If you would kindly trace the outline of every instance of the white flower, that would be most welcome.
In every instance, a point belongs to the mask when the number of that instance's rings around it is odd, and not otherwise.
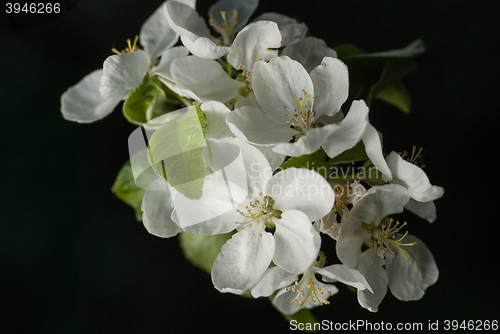
[[[259,60],[268,61],[278,55],[277,49],[280,45],[281,36],[276,23],[268,21],[260,21],[249,25],[239,32],[230,48],[227,58],[230,65],[237,69],[242,69],[245,77],[249,80],[243,82],[230,78],[219,62],[211,59],[205,59],[195,56],[186,57],[175,60],[172,64],[172,74],[173,80],[181,90],[182,94],[203,102],[213,100],[224,103],[238,96],[237,106],[243,103],[257,105],[251,87],[251,74],[255,63]]]
[[[333,207],[334,195],[328,183],[318,173],[305,169],[291,168],[278,173],[273,176],[271,168],[265,157],[258,149],[235,138],[227,138],[217,141],[236,144],[240,148],[244,163],[244,169],[247,175],[245,182],[248,186],[248,198],[243,202],[234,199],[235,207],[228,210],[228,205],[221,203],[219,192],[224,192],[227,186],[222,182],[204,182],[201,200],[190,200],[178,193],[172,195],[179,226],[183,228],[192,224],[200,216],[208,216],[216,209],[222,214],[197,225],[199,229],[196,233],[213,234],[213,228],[229,230],[237,228],[238,232],[224,245],[213,266],[212,279],[216,288],[223,292],[243,293],[256,283],[272,261],[291,273],[301,273],[311,266],[317,256],[320,245],[320,237],[313,227],[311,222],[325,215]],[[229,148],[222,148],[219,154],[217,145],[210,145],[213,157],[223,157],[228,154]],[[214,171],[220,169],[211,162],[209,164]],[[265,229],[275,229],[274,235]],[[237,189],[232,187],[231,191],[233,196]]]
[[[257,284],[250,289],[251,293],[253,297],[270,296],[275,290],[280,289],[272,302],[282,313],[290,315],[296,313],[302,307],[310,309],[316,306],[320,306],[331,303],[327,299],[332,295],[338,292],[336,286],[328,283],[340,282],[354,287],[360,290],[371,289],[368,283],[362,275],[356,269],[350,269],[343,265],[333,265],[321,268],[312,266],[300,274],[293,274],[288,272],[277,266],[267,269]],[[319,281],[316,275],[320,276],[322,281]]]
[[[210,7],[209,14],[211,24],[217,32],[221,33],[223,45],[218,45],[222,42],[217,38],[212,36],[203,18],[195,10],[195,0],[169,0],[166,7],[167,17],[169,24],[176,33],[181,36],[181,40],[186,48],[193,54],[201,58],[212,59],[220,58],[228,52],[235,33],[244,27],[246,23],[258,5],[258,0],[220,0]]]
[[[308,30],[307,26],[303,23],[299,23],[294,19],[282,14],[272,12],[268,12],[261,15],[254,20],[254,22],[261,21],[272,21],[277,23],[282,37],[281,44],[283,46],[292,45],[298,42],[303,39]],[[325,54],[326,57],[330,55]]]
[[[345,221],[340,231],[337,244],[337,254],[340,260],[349,268],[357,269],[366,279],[374,292],[358,291],[358,299],[361,305],[373,312],[377,311],[379,305],[386,293],[388,285],[395,297],[402,300],[416,300],[422,297],[426,288],[435,283],[438,277],[438,270],[433,257],[431,253],[422,241],[406,232],[402,235],[399,230],[407,223],[401,224],[385,217],[391,214],[402,212],[404,206],[409,200],[408,192],[401,185],[391,184],[378,187],[372,187],[356,204],[350,212],[342,217]],[[370,247],[362,253],[361,248],[363,244]]]
[[[109,56],[103,64],[103,69],[94,71],[85,77],[77,84],[69,88],[61,97],[61,111],[65,119],[82,123],[89,123],[102,119],[113,111],[120,101],[125,100],[132,91],[142,83],[147,72],[151,70],[151,76],[157,75],[163,78],[166,85],[175,91],[175,85],[171,83],[170,64],[173,59],[189,54],[184,47],[171,48],[176,42],[178,37],[173,30],[167,24],[164,2],[148,19],[141,28],[140,35],[141,43],[144,47],[144,51],[137,47],[137,38],[132,42],[128,39],[128,48],[120,54]],[[159,65],[155,68],[156,60],[161,54],[162,58]],[[115,53],[121,53],[115,49]]]
[[[425,172],[419,167],[409,161],[404,160],[399,154],[393,151],[387,156],[386,160],[393,176],[391,183],[398,184],[406,188],[411,198],[405,206],[405,208],[413,212],[422,218],[432,222],[436,219],[436,209],[433,201],[442,197],[444,193],[444,189],[442,187],[431,185]]]

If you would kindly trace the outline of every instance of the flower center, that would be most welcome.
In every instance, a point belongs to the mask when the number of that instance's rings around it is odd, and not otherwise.
[[[405,159],[408,155],[408,153],[407,151],[399,152],[399,154],[402,158],[411,163],[418,166],[417,158],[419,157],[423,149],[421,146],[417,153],[415,153],[416,151],[416,146],[413,146],[413,148],[411,156]],[[420,168],[424,168],[426,166],[422,164],[420,167]]]
[[[275,202],[270,196],[262,196],[261,192],[256,200],[250,202],[246,207],[244,211],[237,209],[236,211],[246,219],[242,222],[234,222],[242,226],[238,230],[243,230],[248,227],[249,228],[256,228],[253,234],[253,238],[257,236],[262,237],[262,231],[267,227],[276,227],[272,219],[275,218],[280,218],[282,211],[273,209],[273,206]]]
[[[222,35],[224,42],[225,45],[230,45],[233,38],[234,30],[235,27],[238,22],[237,19],[237,14],[238,14],[236,10],[233,10],[233,12],[232,19],[230,24],[228,24],[226,20],[225,11],[221,11],[220,13],[223,20],[223,24],[218,24],[220,23],[213,19],[209,20],[210,25],[214,26],[218,32]]]
[[[326,305],[331,303],[326,299],[333,293],[326,289],[325,285],[321,284],[316,278],[314,272],[307,271],[303,276],[300,281],[296,281],[294,286],[292,288],[286,287],[284,291],[289,291],[290,289],[297,294],[295,298],[291,300],[291,303],[295,303],[299,302],[301,308],[306,301],[310,298],[311,302],[314,303],[318,302],[321,306]]]
[[[389,248],[392,247],[396,247],[406,259],[409,262],[409,258],[406,254],[407,250],[402,247],[407,246],[414,246],[418,242],[406,243],[402,240],[409,234],[407,230],[402,237],[399,233],[401,227],[408,225],[407,221],[402,224],[397,220],[394,224],[394,219],[390,218],[388,226],[384,225],[379,226],[375,228],[373,223],[369,225],[363,222],[362,223],[362,227],[365,232],[371,233],[372,237],[368,240],[372,240],[375,241],[381,251],[385,253],[389,250],[393,255],[397,254]],[[375,247],[374,242],[372,242],[371,247]]]
[[[111,51],[119,55],[121,54],[128,53],[133,53],[138,50],[139,50],[139,46],[138,48],[137,44],[139,37],[137,34],[134,39],[134,41],[132,45],[131,39],[127,39],[127,43],[128,47],[127,47],[121,51],[119,51],[115,48],[112,48]]]
[[[315,117],[314,115],[314,111],[312,110],[313,102],[316,98],[313,96],[311,101],[311,96],[307,94],[307,92],[303,89],[303,96],[299,98],[295,98],[294,103],[295,103],[294,108],[293,113],[291,112],[291,108],[285,105],[284,107],[285,111],[286,123],[291,125],[291,127],[299,131],[304,135],[311,126],[311,124]],[[296,108],[295,105],[297,105],[299,109]],[[308,104],[310,100],[310,105]]]

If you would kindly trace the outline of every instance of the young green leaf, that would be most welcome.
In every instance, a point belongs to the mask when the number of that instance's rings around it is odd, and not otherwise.
[[[111,189],[114,194],[123,201],[132,207],[134,210],[138,221],[142,220],[142,215],[141,206],[145,190],[137,187],[135,183],[131,165],[130,161],[127,161],[122,167],[118,174],[116,179]]]
[[[157,174],[165,178],[174,188],[185,196],[191,199],[199,199],[201,195],[204,177],[205,173],[203,164],[202,153],[205,143],[203,129],[198,113],[197,107],[193,106],[188,108],[187,112],[181,117],[175,119],[159,128],[152,136],[149,142],[149,159]]]
[[[213,263],[220,252],[222,247],[227,240],[231,238],[232,233],[221,234],[217,235],[191,234],[191,233],[184,232],[179,235],[180,246],[183,251],[186,258],[195,266],[210,274],[211,272]]]
[[[125,116],[130,122],[138,125],[142,125],[152,118],[152,115],[160,90],[150,78],[149,73],[147,73],[144,78],[142,84],[131,93],[123,105],[123,111]]]

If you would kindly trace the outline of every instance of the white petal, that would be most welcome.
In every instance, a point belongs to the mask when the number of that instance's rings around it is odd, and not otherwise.
[[[221,57],[228,53],[230,49],[229,47],[219,46],[210,39],[206,37],[196,37],[184,35],[185,36],[181,36],[181,40],[184,45],[192,54],[201,58],[208,59],[216,59]]]
[[[299,42],[291,45],[287,45],[283,50],[282,54],[300,62],[308,72],[311,72],[316,66],[320,65],[324,57],[329,57],[336,58],[337,54],[334,49],[329,48],[323,40],[315,37],[306,37]]]
[[[275,203],[273,207],[282,211],[291,210],[300,210],[308,216],[309,223],[323,217],[330,212],[335,201],[335,195],[331,187],[328,183],[320,174],[315,171],[304,168],[288,168],[274,175],[266,185],[265,194],[270,196],[274,199]]]
[[[309,28],[303,23],[296,23],[288,25],[280,27],[280,32],[282,37],[281,44],[282,46],[286,46],[295,44],[301,41],[305,36]]]
[[[318,233],[313,227],[309,219],[305,213],[296,210],[283,211],[281,219],[273,219],[276,225],[276,230],[274,236],[276,250],[273,257],[274,263],[289,272],[298,274],[307,270],[317,258],[321,243],[321,239]]]
[[[395,256],[386,252],[386,259],[387,263],[386,268],[389,280],[388,285],[393,295],[400,300],[418,300],[424,295],[426,288],[433,284],[437,281],[439,274],[436,264],[431,252],[421,240],[411,235],[407,235],[404,240],[407,243],[418,242],[413,246],[404,247],[407,252],[406,254],[409,258],[409,262],[397,249]]]
[[[395,184],[388,184],[381,186],[375,186],[369,189],[361,199],[356,204],[351,211],[351,215],[360,219],[366,223],[369,224],[373,222],[377,226],[384,217],[392,214],[401,213],[404,207],[409,200],[409,195],[403,187]]]
[[[292,143],[285,142],[279,143],[272,149],[277,153],[290,156],[298,157],[316,152],[321,146],[325,144],[329,138],[332,132],[330,127],[326,126],[322,128],[313,128],[308,130],[305,135],[300,136],[298,140]]]
[[[364,134],[368,123],[368,113],[369,109],[363,100],[353,101],[353,102],[347,116],[339,123],[326,125],[322,128],[329,130],[331,134],[323,145],[324,150],[330,158],[333,158],[356,145],[360,141]]]
[[[233,137],[233,134],[226,123],[226,117],[231,111],[223,104],[219,102],[215,101],[210,101],[202,104],[201,109],[206,117],[206,125],[205,134],[207,139],[209,138],[218,139],[226,137]]]
[[[404,160],[395,152],[391,152],[387,158],[387,163],[393,174],[393,182],[401,185],[405,187],[412,198],[420,202],[424,202],[433,201],[443,196],[444,192],[444,189],[440,187],[431,185],[425,172],[419,167],[409,162]]]
[[[266,232],[262,233],[262,237],[253,237],[252,233],[242,231],[233,235],[222,248],[212,267],[212,282],[217,289],[222,292],[231,292],[237,294],[242,294],[253,286],[262,276],[270,264],[275,248],[275,244],[272,234]]]
[[[191,4],[187,3],[182,3],[185,1],[180,1],[168,0],[166,6],[167,20],[170,27],[180,36],[189,36],[193,41],[199,37],[206,37],[210,38],[210,32],[205,22],[204,18],[199,15]]]
[[[142,216],[144,225],[149,233],[160,237],[167,238],[176,235],[183,230],[170,218],[173,210],[171,196],[166,181],[162,178],[158,178],[149,186],[144,196],[141,208],[143,212]]]
[[[203,184],[202,195],[200,199],[194,200],[187,198],[173,188],[170,189],[178,217],[177,222],[179,226],[186,230],[190,226],[205,222],[219,225],[221,229],[211,232],[205,231],[204,234],[219,234],[221,230],[227,232],[235,228],[235,222],[241,216],[236,212],[237,206],[247,198],[247,190],[242,188],[240,184],[233,183],[230,179],[226,183],[221,174],[216,178],[205,178]],[[239,177],[245,180],[244,170],[239,173],[244,175]],[[242,167],[237,161],[234,165]],[[236,181],[242,181],[237,179]]]
[[[324,57],[321,63],[309,73],[314,85],[316,99],[314,103],[314,107],[315,117],[320,117],[323,115],[333,116],[339,111],[341,107],[347,99],[349,92],[349,76],[347,67],[341,60],[330,57]]]
[[[271,295],[276,290],[282,288],[291,284],[298,278],[298,275],[290,273],[283,269],[277,266],[268,269],[262,276],[258,283],[251,288],[251,293],[254,298],[263,297],[261,296],[267,297]]]
[[[161,56],[160,62],[157,67],[155,67],[153,71],[153,75],[158,75],[163,78],[171,81],[173,80],[171,72],[171,65],[174,59],[188,56],[189,52],[186,48],[182,46],[171,48],[163,52]]]
[[[246,97],[240,95],[237,100],[234,106],[235,109],[240,108],[245,106],[249,106],[254,108],[259,109],[261,108],[256,99],[253,91],[250,91],[248,96]]]
[[[278,26],[275,22],[267,21],[258,21],[260,22],[251,23],[238,33],[232,45],[227,59],[232,66],[236,69],[240,69],[240,61],[245,71],[253,71],[253,66],[258,60],[262,60],[266,62],[278,56],[278,52],[277,50],[281,45],[281,35],[279,31]]]
[[[351,217],[349,220],[343,217],[343,221],[338,238],[336,247],[337,255],[344,265],[346,265],[348,268],[357,269],[361,260],[361,248],[365,241],[370,238],[370,234],[366,233],[361,226],[361,220],[356,217]]]
[[[418,202],[411,198],[407,204],[405,205],[405,209],[409,210],[415,214],[431,223],[437,218],[436,209],[436,207],[433,201],[425,202]]]
[[[288,315],[291,315],[305,308],[310,309],[320,305],[316,298],[314,304],[311,300],[311,298],[307,298],[302,306],[301,305],[300,301],[292,303],[292,300],[297,298],[299,295],[295,290],[295,292],[289,287],[288,291],[284,289],[280,290],[273,300],[273,305],[281,312]],[[338,292],[338,289],[334,285],[328,284],[324,284],[324,287],[321,287],[324,293],[322,296],[326,299]],[[330,293],[325,293],[327,291]]]
[[[238,23],[235,27],[235,31],[241,30],[246,24],[248,20],[258,6],[259,0],[220,0],[213,4],[210,8],[208,13],[210,18],[216,21],[221,25],[225,22],[222,19],[220,12],[225,10],[225,16],[227,24],[231,24],[233,17],[233,10],[236,10],[237,14],[237,19]]]
[[[285,123],[285,117],[281,122],[269,116],[261,110],[250,107],[243,107],[233,111],[227,116],[226,120],[229,127],[234,134],[241,139],[257,145],[274,145],[277,143],[290,141],[298,132]]]
[[[270,166],[272,171],[274,172],[283,163],[286,157],[285,155],[278,154],[273,151],[271,147],[267,146],[256,146],[256,147],[265,157],[269,163]]]
[[[362,139],[365,147],[365,151],[368,157],[376,168],[383,174],[383,179],[387,181],[392,179],[392,173],[389,167],[384,158],[382,150],[382,144],[381,139],[376,129],[369,123],[368,124],[365,133]]]
[[[193,98],[202,102],[214,100],[223,103],[239,95],[238,89],[247,85],[230,78],[217,61],[199,58],[195,56],[189,56],[175,59],[172,63],[171,70],[173,78],[177,85],[184,93]]]
[[[344,265],[330,265],[330,266],[319,268],[312,267],[312,269],[323,276],[324,280],[325,277],[354,287],[360,290],[368,289],[369,291],[373,292],[370,286],[364,277],[358,270],[351,269]]]
[[[262,14],[255,19],[254,22],[259,21],[272,21],[277,23],[279,27],[282,27],[288,25],[297,23],[297,20],[282,14],[273,12],[268,12]]]
[[[358,269],[373,289],[373,293],[366,289],[364,290],[358,290],[358,301],[362,307],[366,308],[372,312],[378,312],[378,306],[385,296],[387,292],[388,277],[386,271],[383,266],[385,264],[385,260],[377,255],[377,248],[371,248],[363,253],[361,263]]]
[[[102,97],[99,91],[100,80],[102,76],[103,70],[96,70],[86,76],[77,84],[69,88],[61,97],[61,111],[64,118],[71,121],[75,121],[81,123],[90,123],[101,119],[110,114],[115,108],[120,101],[120,99],[106,99]]]
[[[142,83],[145,76],[149,69],[150,64],[148,55],[144,51],[139,50],[133,53],[126,53],[119,55],[114,55],[107,58],[103,65],[103,75],[100,82],[100,93],[104,98],[121,99],[126,99],[130,93]]]
[[[302,98],[305,92],[312,97],[307,104],[308,110],[311,110],[314,93],[313,85],[312,81],[307,72],[299,63],[285,56],[271,59],[268,63],[261,61],[257,62],[254,66],[253,77],[253,89],[257,100],[265,112],[269,114],[273,117],[279,117],[274,115],[278,115],[289,114],[289,118],[293,110],[298,108],[297,104],[294,102],[296,98]],[[288,107],[289,113],[284,107]]]
[[[145,22],[142,26],[140,32],[140,43],[144,46],[144,50],[149,54],[151,63],[166,50],[176,43],[178,36],[168,25],[166,7],[166,2],[164,2]]]

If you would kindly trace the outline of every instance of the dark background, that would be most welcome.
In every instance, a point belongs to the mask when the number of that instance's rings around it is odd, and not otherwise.
[[[87,74],[100,67],[112,48],[124,49],[126,39],[135,36],[148,16],[160,5],[161,1],[88,1],[72,2],[65,14],[46,23],[22,30],[11,25],[2,8],[0,37],[1,169],[0,282],[0,333],[144,333],[285,331],[289,326],[266,300],[249,300],[215,291],[208,275],[187,263],[179,247],[177,238],[161,239],[148,234],[131,209],[112,194],[110,188],[120,167],[128,158],[127,137],[136,128],[125,120],[119,109],[103,120],[92,124],[79,124],[63,120],[59,110],[61,94]],[[383,135],[386,150],[407,151],[412,145],[423,146],[426,171],[432,183],[445,187],[445,196],[437,201],[438,219],[432,224],[411,216],[409,231],[423,240],[432,251],[440,270],[440,277],[419,302],[401,302],[388,293],[378,313],[371,313],[358,305],[355,295],[339,283],[340,293],[330,299],[331,305],[313,310],[317,318],[340,322],[359,319],[374,322],[420,322],[452,320],[500,320],[497,304],[499,298],[498,277],[498,152],[498,66],[499,1],[406,1],[350,0],[310,1],[275,0],[261,2],[256,15],[271,10],[302,19],[308,25],[310,34],[324,39],[331,47],[348,42],[370,52],[399,48],[420,37],[426,42],[427,53],[417,58],[419,70],[405,80],[413,98],[413,109],[409,116],[381,102],[373,102],[370,120]],[[212,1],[198,0],[198,11],[205,16]]]

